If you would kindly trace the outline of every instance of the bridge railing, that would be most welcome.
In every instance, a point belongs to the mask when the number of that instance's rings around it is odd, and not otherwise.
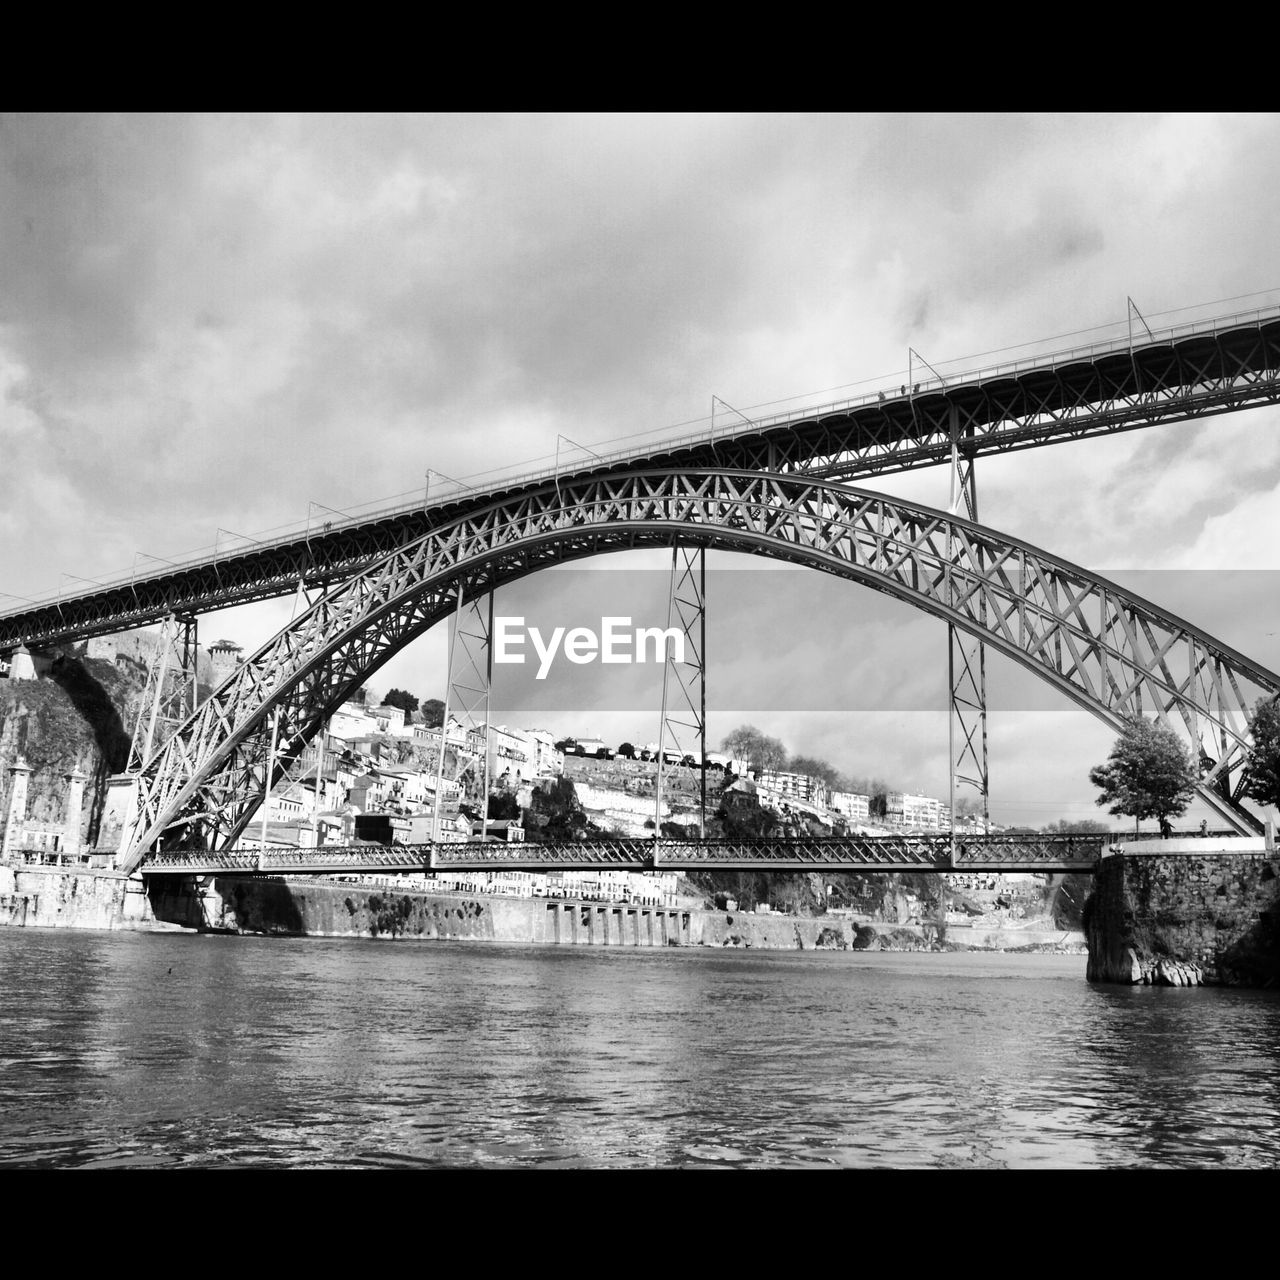
[[[746,841],[711,839],[703,841],[636,839],[587,841],[557,844],[478,842],[407,845],[367,845],[324,847],[317,849],[234,849],[216,852],[174,850],[147,855],[140,868],[144,874],[281,873],[304,870],[312,873],[391,870],[440,871],[502,869],[614,869],[644,871],[731,868],[857,870],[1034,870],[1091,867],[1102,855],[1113,836],[1017,833],[983,836],[957,835],[954,845],[950,833]]]
[[[899,382],[902,372],[868,380],[872,389],[860,395],[757,416],[746,425],[727,416],[725,428],[717,429],[711,419],[698,419],[699,430],[678,435],[657,435],[641,444],[635,435],[625,447],[603,453],[591,451],[598,467],[626,464],[654,454],[724,441],[881,402],[1009,377],[1035,370],[1047,370],[1117,352],[1140,349],[1197,336],[1210,336],[1280,318],[1280,305],[1223,314],[1153,330],[1131,345],[1129,334],[988,365],[968,365],[972,357],[941,363],[959,366],[945,376],[913,377],[910,385]],[[165,575],[257,549],[266,550],[298,542],[313,533],[327,533],[448,505],[469,493],[480,495],[547,481],[582,468],[582,459],[562,468],[543,465],[531,469],[524,463],[447,481],[453,488],[407,502],[407,494],[350,507],[339,517],[314,526],[310,520],[277,526],[255,538],[233,535],[246,544],[221,550],[216,544],[165,558]],[[61,590],[0,608],[0,617],[26,612],[33,605],[42,607],[61,601]],[[136,570],[95,581],[97,587],[111,591],[137,582]],[[95,594],[79,591],[68,599]]]

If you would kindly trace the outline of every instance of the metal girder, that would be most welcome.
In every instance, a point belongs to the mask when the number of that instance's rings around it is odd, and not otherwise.
[[[122,850],[121,866],[131,870],[164,830],[181,821],[201,825],[201,838],[216,848],[232,846],[264,793],[271,712],[280,709],[280,745],[275,768],[282,771],[342,701],[393,655],[453,609],[458,589],[469,600],[548,565],[627,548],[684,542],[775,558],[823,570],[893,595],[996,647],[1118,730],[1133,714],[1151,714],[1202,747],[1209,762],[1199,793],[1238,830],[1257,829],[1257,821],[1241,804],[1239,775],[1249,744],[1248,719],[1256,699],[1280,692],[1280,678],[1197,628],[1077,566],[968,520],[868,491],[795,476],[665,470],[586,478],[522,494],[465,516],[408,545],[330,593],[247,660],[166,743],[141,771],[138,822]]]
[[[456,784],[460,795],[479,805],[484,838],[488,824],[490,712],[493,656],[492,645],[494,597],[492,590],[483,598],[464,599],[463,585],[459,581],[451,625],[448,658],[448,672],[442,716],[434,798],[432,830],[434,838],[439,840],[441,809],[446,780]],[[453,779],[446,779],[449,721],[454,717],[463,732],[463,742],[455,750],[456,764]],[[474,755],[465,748],[472,742],[478,749]]]
[[[975,637],[952,624],[948,626],[949,749],[949,805],[954,825],[960,784],[972,786],[980,794],[984,826],[989,820],[989,787],[985,663],[985,648],[980,637]],[[951,454],[951,494],[949,512],[976,523],[978,516],[973,448],[969,439],[962,439],[958,413],[953,405],[950,414]],[[959,589],[959,579],[952,578],[952,591]],[[953,536],[952,554],[958,549]]]
[[[141,868],[146,875],[281,874],[356,874],[368,872],[481,869],[583,870],[814,869],[857,871],[1093,871],[1111,837],[1100,835],[976,835],[961,838],[959,863],[951,864],[951,836],[902,834],[757,841],[714,840],[696,841],[637,839],[588,841],[560,844],[480,842],[298,849],[165,852],[148,857]]]
[[[705,833],[707,818],[706,776],[706,685],[705,547],[673,546],[667,632],[677,628],[683,637],[684,653],[680,658],[666,636],[663,640],[665,654],[655,787],[655,839],[661,836],[665,755],[668,748],[683,758],[695,745],[700,763],[700,834]]]
[[[164,619],[154,654],[150,663],[131,742],[127,773],[137,773],[143,764],[195,709],[198,701],[197,688],[198,623],[197,617],[169,615]]]
[[[1280,318],[1272,311],[1246,318],[1225,317],[1137,342],[1056,354],[987,371],[921,383],[922,391],[861,399],[746,421],[728,430],[637,448],[558,476],[561,484],[616,470],[723,468],[806,474],[827,479],[851,480],[949,462],[953,412],[973,458],[1208,416],[1280,401]],[[165,571],[31,608],[0,613],[0,652],[19,644],[50,645],[155,623],[171,612],[201,612],[288,594],[298,582],[340,581],[363,572],[396,549],[460,517],[540,489],[554,479],[550,471],[484,490],[474,488],[425,508],[420,502],[281,538]]]

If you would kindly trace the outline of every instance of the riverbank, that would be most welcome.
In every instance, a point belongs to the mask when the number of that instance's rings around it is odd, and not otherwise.
[[[686,903],[672,906],[446,893],[301,878],[268,877],[159,878],[149,886],[115,872],[36,868],[0,869],[0,926],[114,930],[218,932],[273,936],[447,939],[501,941],[538,945],[695,946],[765,950],[963,950],[1084,952],[1084,936],[1058,930],[949,928],[941,945],[930,928],[829,916],[810,917],[718,910]]]

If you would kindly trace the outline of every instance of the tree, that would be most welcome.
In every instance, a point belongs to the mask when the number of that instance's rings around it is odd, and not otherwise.
[[[406,720],[418,709],[419,701],[417,697],[401,689],[393,688],[387,692],[383,699],[383,705],[401,708],[406,714]]]
[[[1280,697],[1259,700],[1249,722],[1249,731],[1252,741],[1246,760],[1242,781],[1243,794],[1259,803],[1280,808]]]
[[[780,770],[786,767],[787,752],[783,743],[764,734],[753,726],[745,725],[734,730],[723,739],[721,749],[729,753],[736,759],[744,759],[750,767],[757,769]]]
[[[428,699],[420,704],[420,710],[423,724],[429,728],[441,727],[443,721],[444,703],[438,699]]]
[[[489,795],[487,815],[490,820],[514,820],[520,818],[521,812],[517,797],[513,794],[508,793],[504,794]]]
[[[623,758],[634,759],[636,752],[634,745],[629,742],[622,742],[617,749],[616,755]]]
[[[735,729],[725,736],[721,744],[721,749],[727,752],[736,759],[742,759],[750,763],[752,755],[763,737],[762,733],[752,725],[744,725]]]
[[[1168,818],[1182,814],[1192,799],[1196,782],[1196,773],[1187,749],[1172,731],[1139,716],[1130,717],[1114,745],[1106,763],[1090,769],[1089,780],[1103,792],[1096,802],[1100,806],[1109,806],[1109,813],[1135,816],[1135,832],[1142,818],[1157,818],[1164,827]]]
[[[788,767],[790,771],[819,779],[830,789],[837,790],[840,777],[836,769],[824,760],[803,756],[795,756],[790,761]]]
[[[1057,822],[1049,825],[1043,829],[1050,834],[1108,834],[1111,829],[1109,825],[1103,822],[1091,819],[1073,820],[1062,819]]]

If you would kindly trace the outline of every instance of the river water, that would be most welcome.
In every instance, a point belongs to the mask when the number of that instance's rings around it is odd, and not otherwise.
[[[0,1167],[52,1167],[1085,1168],[1280,1167],[1280,993],[1235,990],[1091,987],[1082,956],[536,948],[501,944],[301,939],[0,929]]]

